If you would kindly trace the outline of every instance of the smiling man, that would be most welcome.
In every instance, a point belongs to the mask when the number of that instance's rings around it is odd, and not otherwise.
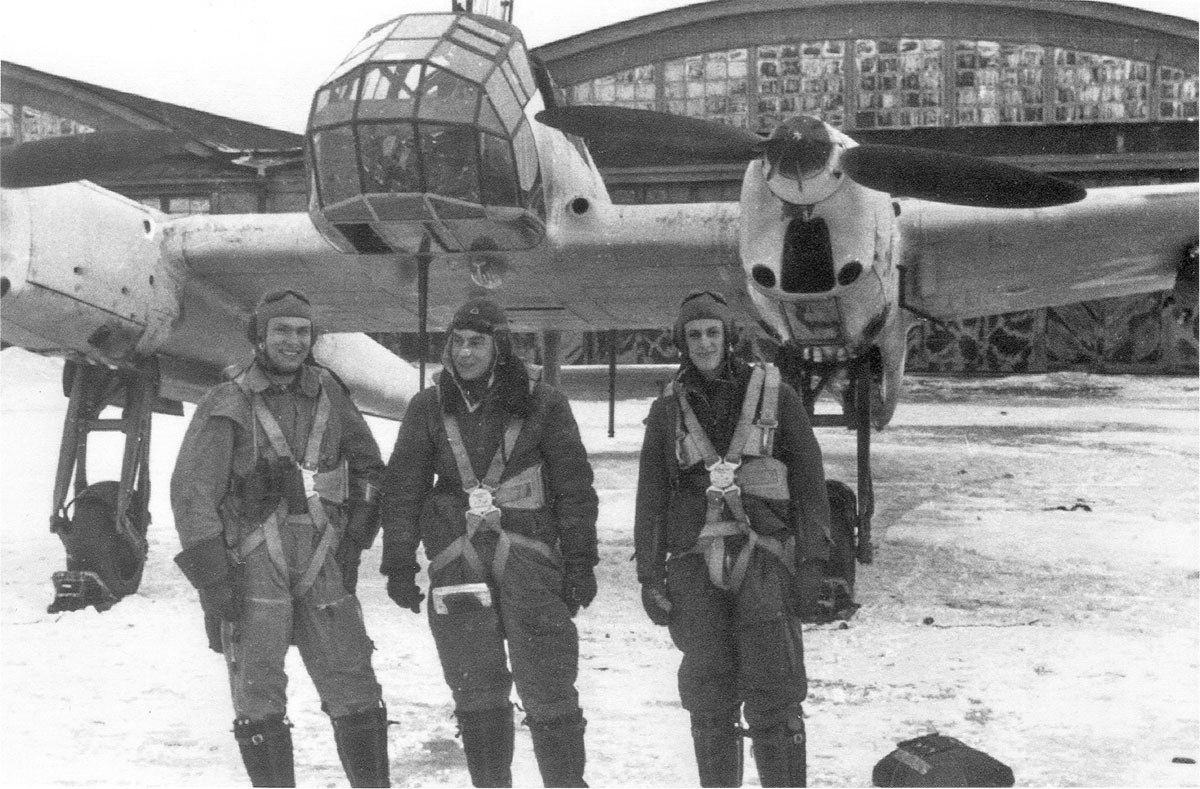
[[[584,723],[575,684],[580,649],[573,617],[592,602],[597,590],[593,568],[598,560],[596,538],[597,499],[592,471],[566,396],[531,379],[524,362],[513,353],[506,314],[489,299],[471,299],[457,311],[452,321],[437,385],[412,398],[385,474],[383,511],[384,547],[383,571],[388,577],[388,593],[398,605],[418,613],[424,596],[414,580],[419,570],[415,552],[422,542],[430,559],[430,624],[446,680],[452,692],[471,781],[476,786],[511,786],[514,728],[510,694],[514,685],[524,708],[540,773],[547,787],[585,786]]]
[[[371,645],[354,591],[360,552],[370,545],[378,528],[375,492],[383,467],[377,444],[345,389],[327,372],[309,362],[315,331],[311,306],[303,293],[280,291],[263,296],[248,327],[255,358],[229,381],[213,388],[199,404],[184,439],[171,482],[172,507],[183,550],[175,560],[199,592],[211,649],[226,656],[235,711],[234,733],[253,786],[294,786],[293,748],[286,712],[285,658],[290,644],[296,644],[332,723],[339,756],[352,786],[389,786],[386,712],[371,664]]]
[[[803,562],[828,556],[829,517],[821,455],[799,395],[782,381],[773,365],[748,365],[734,357],[731,312],[722,294],[706,291],[690,294],[682,303],[673,338],[684,359],[677,376],[651,407],[640,459],[634,533],[638,575],[645,612],[655,624],[666,626],[683,656],[677,676],[682,705],[688,712],[701,787],[742,785],[741,718],[745,716],[762,787],[805,786],[806,746],[802,703],[807,693],[795,575]]]

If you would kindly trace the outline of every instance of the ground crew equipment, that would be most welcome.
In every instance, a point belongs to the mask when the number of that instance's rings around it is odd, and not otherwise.
[[[1010,787],[1014,785],[1014,775],[1011,768],[987,754],[966,745],[953,737],[933,733],[897,743],[897,748],[875,764],[872,775],[873,785],[879,787]]]

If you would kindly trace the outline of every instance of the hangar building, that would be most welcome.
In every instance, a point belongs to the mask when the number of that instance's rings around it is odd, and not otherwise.
[[[1195,181],[1197,177],[1197,25],[1194,21],[1085,0],[715,0],[621,22],[536,48],[567,103],[614,104],[708,118],[766,133],[782,119],[798,113],[819,116],[862,142],[901,144],[980,154],[1064,177],[1087,186]],[[300,136],[6,63],[0,81],[0,143],[103,129],[172,129],[190,137],[193,157],[116,174],[102,184],[171,213],[305,210],[306,200]],[[1199,328],[1195,317],[1182,321],[1159,293],[920,327],[910,335],[910,371],[1017,372],[1070,369],[1116,372],[1196,372]],[[596,152],[614,201],[627,203],[737,200],[742,172],[741,166],[677,165],[631,167],[615,152]],[[665,332],[621,332],[616,345],[621,362],[668,360],[674,357]],[[597,332],[564,337],[565,363],[606,362],[609,339]],[[415,347],[393,337],[392,347]]]

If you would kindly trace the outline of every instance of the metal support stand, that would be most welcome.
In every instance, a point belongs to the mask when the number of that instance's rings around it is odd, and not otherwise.
[[[149,522],[150,479],[149,466],[150,431],[157,379],[152,367],[137,371],[113,371],[103,367],[68,362],[64,370],[70,400],[60,445],[50,529],[61,537],[67,550],[68,570],[54,573],[56,596],[48,611],[76,610],[93,604],[101,612],[138,588],[148,548],[145,535]],[[87,444],[91,432],[119,431],[125,434],[120,481],[87,484]],[[122,403],[122,416],[117,419],[103,419],[98,416],[110,402]],[[68,491],[73,489],[74,497],[67,502]],[[75,518],[67,512],[75,505]]]
[[[557,330],[545,330],[541,333],[543,353],[543,372],[542,379],[545,384],[558,388],[560,380],[560,356],[561,332]]]
[[[617,357],[617,331],[613,329],[607,332],[609,372],[609,414],[608,437],[613,438],[615,434],[615,411],[616,389]]]
[[[873,546],[871,542],[871,521],[874,511],[874,499],[870,457],[871,420],[870,359],[864,355],[857,358],[852,362],[850,372],[855,394],[854,415],[856,433],[858,522],[857,527],[857,560],[864,565],[873,562]]]
[[[425,387],[426,373],[426,364],[425,357],[428,347],[428,331],[427,327],[428,309],[429,269],[431,260],[429,236],[425,236],[420,243],[420,250],[417,255],[418,324],[419,346],[419,389],[423,391]]]

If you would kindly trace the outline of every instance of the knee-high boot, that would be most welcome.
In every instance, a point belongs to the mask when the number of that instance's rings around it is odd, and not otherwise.
[[[741,787],[743,774],[743,750],[737,714],[709,715],[693,713],[691,717],[691,730],[701,787]]]
[[[806,737],[802,714],[798,709],[789,713],[786,720],[762,729],[752,729],[750,733],[753,741],[752,747],[762,787],[806,787]]]
[[[472,785],[476,787],[512,787],[511,766],[514,748],[514,726],[511,706],[506,707],[455,713],[458,720]]]
[[[390,787],[386,708],[381,701],[380,706],[332,719],[337,750],[351,787]]]
[[[281,714],[261,720],[238,719],[234,721],[234,732],[252,787],[295,787],[292,738],[290,732],[290,725]]]
[[[526,723],[530,728],[535,755],[544,786],[549,787],[587,787],[584,777],[586,758],[584,738],[586,723],[581,710],[545,721],[527,718]]]

